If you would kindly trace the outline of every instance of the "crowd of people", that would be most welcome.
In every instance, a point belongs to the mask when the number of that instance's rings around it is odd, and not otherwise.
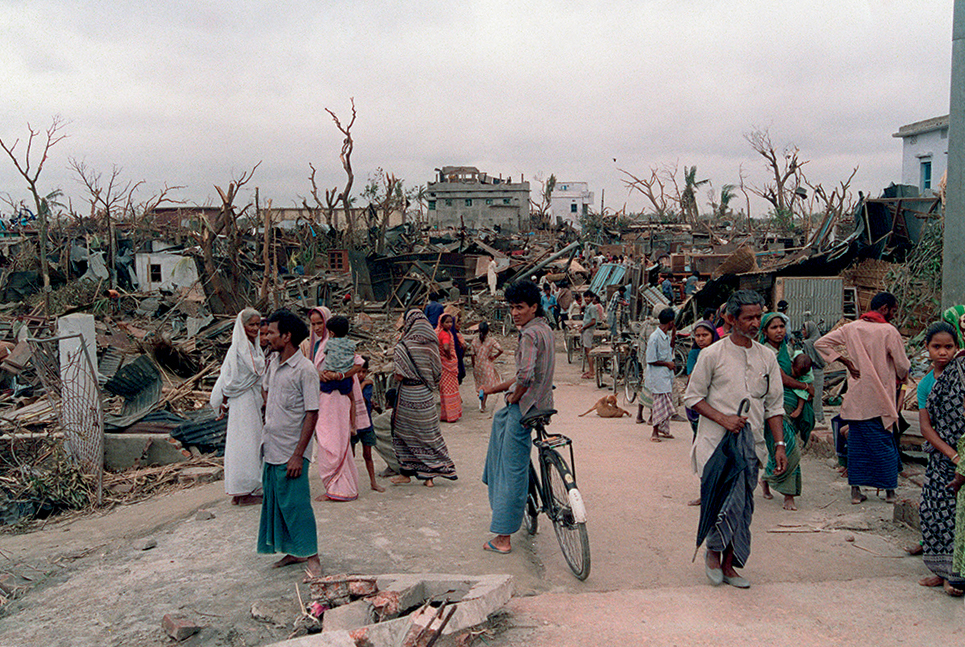
[[[505,352],[483,321],[468,344],[461,330],[461,312],[433,294],[425,308],[406,311],[393,353],[395,387],[386,394],[387,410],[374,409],[367,362],[348,337],[348,321],[321,307],[309,311],[309,325],[283,309],[264,319],[252,308],[240,312],[235,322],[232,342],[211,397],[212,408],[228,418],[224,486],[234,505],[262,504],[258,551],[285,553],[276,566],[305,562],[310,572],[318,572],[317,542],[307,475],[313,457],[324,489],[316,500],[351,501],[358,497],[359,474],[353,455],[359,443],[372,490],[384,491],[375,472],[373,450],[383,457],[394,485],[458,478],[442,432],[442,424],[460,420],[463,406],[459,387],[466,374],[464,358],[471,358],[474,386],[484,413],[492,395],[505,392],[505,404],[495,412],[483,476],[492,508],[491,537],[482,548],[502,555],[512,550],[510,536],[520,528],[528,483],[530,436],[520,421],[532,409],[551,409],[555,352],[553,326],[569,323],[582,339],[588,373],[592,377],[594,334],[598,329],[616,334],[626,302],[625,290],[615,289],[606,304],[592,291],[576,294],[566,285],[522,281],[507,287],[504,294],[518,332],[514,375],[503,377],[494,362]],[[706,540],[705,571],[711,582],[745,588],[751,583],[737,572],[749,559],[753,494],[759,484],[765,500],[781,493],[785,510],[794,511],[803,492],[801,453],[815,427],[826,422],[822,399],[825,367],[836,361],[845,367],[849,378],[839,413],[830,421],[856,506],[867,499],[861,488],[884,489],[887,502],[895,502],[901,459],[898,442],[903,387],[911,368],[901,335],[890,323],[899,306],[888,292],[876,295],[864,315],[822,336],[816,323],[806,320],[794,344],[783,308],[768,313],[759,294],[738,290],[718,311],[709,310],[691,329],[692,346],[686,360],[687,384],[682,403],[693,433],[691,468],[703,478],[720,464],[714,457],[725,437],[734,439],[729,450],[741,473],[728,481],[730,491]],[[930,451],[920,508],[923,560],[933,574],[920,582],[959,596],[965,586],[965,503],[956,506],[965,474],[959,463],[965,441],[965,305],[948,310],[924,335],[932,369],[918,385],[919,420]],[[674,309],[657,311],[655,329],[647,330],[642,397],[651,411],[652,441],[672,439],[669,422],[675,414]]]

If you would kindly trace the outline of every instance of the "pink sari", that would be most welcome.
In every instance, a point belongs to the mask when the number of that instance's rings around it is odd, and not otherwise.
[[[356,429],[363,429],[371,425],[357,378],[353,378],[353,396],[349,398],[336,392],[320,394],[319,415],[315,433],[318,446],[317,458],[319,473],[329,499],[337,501],[351,501],[358,497],[358,471],[351,450],[351,408],[356,407]],[[328,337],[327,329],[320,338],[311,333],[308,349],[313,349],[315,366],[320,369],[325,357],[325,347]],[[311,312],[318,312],[326,322],[331,315],[327,308],[315,308]],[[356,354],[355,363],[362,364],[362,359]]]

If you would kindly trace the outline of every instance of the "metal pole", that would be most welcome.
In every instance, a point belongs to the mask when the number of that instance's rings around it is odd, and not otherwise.
[[[961,271],[965,263],[965,0],[955,0],[953,13],[952,54],[946,197],[944,225],[943,256],[942,308],[965,303],[965,272]]]

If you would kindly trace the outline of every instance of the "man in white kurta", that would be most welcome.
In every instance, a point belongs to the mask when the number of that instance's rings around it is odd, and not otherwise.
[[[704,400],[712,407],[727,415],[736,415],[741,401],[747,397],[749,401],[749,411],[745,414],[754,435],[755,451],[763,465],[767,463],[768,454],[764,438],[766,418],[783,415],[783,389],[780,371],[775,354],[756,341],[748,348],[741,347],[729,336],[701,351],[688,385],[684,400],[684,405],[692,409],[697,402]],[[702,415],[699,420],[697,435],[691,451],[691,465],[696,474],[702,475],[704,466],[726,433],[725,427]]]
[[[691,465],[704,481],[711,475],[704,472],[717,447],[728,433],[735,435],[733,447],[743,460],[744,467],[731,481],[720,510],[701,512],[717,515],[706,538],[705,572],[712,585],[728,584],[738,588],[749,588],[750,582],[734,570],[744,566],[750,553],[750,530],[759,468],[768,458],[764,435],[766,425],[775,443],[775,474],[780,474],[788,467],[783,438],[783,388],[781,374],[775,354],[756,341],[761,323],[763,300],[755,291],[739,290],[729,298],[724,315],[732,330],[729,336],[702,350],[694,367],[684,399],[685,405],[700,414],[697,433],[691,452]],[[740,410],[744,399],[748,404],[747,410]],[[708,504],[702,491],[702,506]]]

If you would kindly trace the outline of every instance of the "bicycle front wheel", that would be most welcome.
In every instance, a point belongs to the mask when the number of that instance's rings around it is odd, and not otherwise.
[[[626,362],[625,373],[625,396],[628,404],[632,404],[636,399],[641,380],[641,373],[639,360],[632,354]]]
[[[590,572],[590,549],[585,520],[585,508],[571,472],[562,457],[555,450],[547,450],[541,454],[545,466],[549,498],[547,502],[548,514],[553,524],[555,533],[567,564],[578,579],[585,580]]]

